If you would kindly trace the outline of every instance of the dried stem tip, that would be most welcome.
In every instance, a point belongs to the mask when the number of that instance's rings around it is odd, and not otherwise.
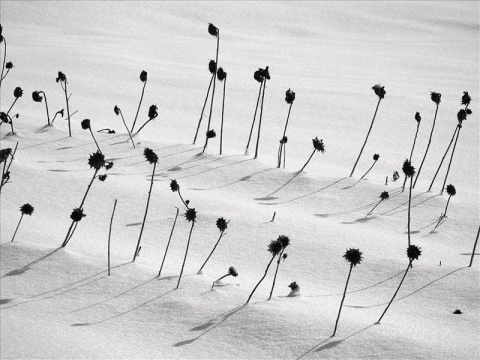
[[[380,196],[380,197],[382,201],[384,200],[388,200],[389,198],[389,193],[387,191],[383,191]]]
[[[217,65],[215,61],[214,60],[210,60],[208,67],[211,74],[216,74],[217,70]]]
[[[211,23],[209,23],[208,27],[208,31],[210,35],[217,37],[218,35],[218,28],[216,27]]]
[[[170,187],[172,191],[173,192],[177,192],[179,190],[179,186],[176,180],[171,180]]]
[[[420,113],[418,112],[416,112],[415,116],[415,120],[419,123],[420,123],[421,119]]]
[[[376,161],[379,159],[380,155],[378,154],[374,154],[373,156],[373,160]]]
[[[288,104],[292,104],[295,99],[295,92],[294,92],[290,89],[289,88],[286,92],[285,96],[285,100],[287,103]]]
[[[195,222],[196,220],[196,212],[195,208],[188,208],[184,216],[187,220],[187,221],[191,222]]]
[[[146,71],[142,71],[140,75],[140,80],[143,82],[147,81],[147,73]]]
[[[432,92],[431,93],[431,100],[437,104],[438,106],[441,101],[441,95],[440,93]]]
[[[21,213],[25,215],[32,215],[32,214],[34,210],[33,206],[32,206],[28,203],[25,204],[20,207],[20,209]]]

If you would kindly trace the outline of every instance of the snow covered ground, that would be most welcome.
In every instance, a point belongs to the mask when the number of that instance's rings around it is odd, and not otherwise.
[[[19,85],[25,93],[14,106],[16,136],[5,123],[0,128],[1,149],[19,147],[11,167],[11,181],[1,190],[0,286],[1,358],[110,358],[249,359],[374,358],[477,359],[480,355],[480,286],[478,257],[468,266],[479,223],[479,2],[113,2],[1,1],[1,22],[7,45],[7,59],[15,65],[1,85],[1,111],[7,111],[13,101],[13,89]],[[198,142],[192,142],[210,78],[207,63],[215,57],[216,40],[206,32],[209,21],[220,29],[219,65],[228,73],[226,89],[224,151],[220,157],[218,135],[202,153],[207,116],[203,120]],[[402,160],[409,156],[416,128],[415,112],[421,112],[422,119],[412,163],[418,169],[427,143],[435,111],[430,91],[443,94],[431,147],[412,197],[411,218],[412,242],[423,249],[380,325],[375,325],[396,289],[406,269],[408,189],[402,193]],[[454,184],[458,192],[450,201],[446,221],[432,232],[449,196],[439,194],[446,168],[445,164],[431,192],[426,191],[457,124],[456,116],[464,90],[472,96],[472,114],[464,123],[447,183]],[[95,181],[83,207],[86,215],[66,248],[59,248],[69,228],[71,210],[79,205],[93,173],[86,160],[97,149],[88,131],[81,130],[80,121],[89,117],[96,138],[107,159],[115,163],[105,182]],[[259,157],[244,155],[258,93],[253,71],[269,65],[271,78],[266,87]],[[45,90],[51,114],[65,106],[62,90],[55,79],[59,70],[67,74],[72,113],[72,138],[68,137],[67,121],[57,118],[54,126],[46,127],[45,106],[31,100],[32,90]],[[159,116],[135,137],[135,150],[113,108],[118,105],[131,126],[143,86],[138,76],[143,69],[149,74],[138,122],[144,123],[149,105],[157,104]],[[281,263],[272,299],[267,301],[274,274],[273,266],[248,305],[244,305],[271,258],[266,246],[280,235],[290,236],[287,259]],[[176,289],[190,228],[179,196],[170,190],[170,179],[177,179],[183,195],[198,214],[180,287]],[[159,155],[140,256],[132,263],[145,208],[152,170],[142,154],[147,146]],[[284,97],[288,87],[296,92],[288,129],[286,169],[276,169],[276,157],[288,110]],[[335,338],[332,334],[350,266],[341,258],[347,248],[360,248],[365,260],[353,269]],[[371,87],[380,82],[386,89],[373,129],[353,177],[348,177],[364,140],[378,100]],[[214,222],[220,217],[230,220],[228,230],[201,274],[196,274],[220,236]],[[218,82],[211,126],[220,134],[222,87]],[[178,206],[181,210],[161,277],[156,278]],[[311,154],[314,137],[324,140],[327,152],[315,154],[303,173],[296,173]],[[112,228],[111,277],[107,273],[107,244],[114,199],[118,201]],[[32,216],[24,216],[13,244],[11,240],[25,202],[35,207]],[[212,282],[226,273],[234,265],[240,276],[226,278],[211,291]],[[373,153],[380,153],[380,160],[363,180],[358,179],[371,166]],[[299,283],[301,296],[288,298],[292,281]],[[368,217],[383,190],[391,195]],[[115,134],[96,133],[101,128],[114,128]],[[390,181],[394,170],[401,174],[399,181]]]

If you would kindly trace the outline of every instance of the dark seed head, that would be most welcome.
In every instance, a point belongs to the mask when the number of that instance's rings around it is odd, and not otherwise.
[[[461,103],[462,105],[466,105],[466,106],[470,104],[471,98],[466,90],[465,92],[464,90],[464,96],[463,94]]]
[[[188,222],[195,222],[196,220],[196,212],[195,208],[189,208],[188,210],[187,208],[185,215],[184,215]]]
[[[25,215],[32,215],[32,214],[34,210],[33,206],[32,206],[28,203],[25,204],[20,207],[20,209],[21,213]]]
[[[217,69],[217,65],[215,61],[214,60],[210,60],[208,67],[211,74],[216,74]]]
[[[228,274],[234,277],[238,276],[238,271],[234,268],[236,267],[231,266],[229,269],[228,273],[230,273]]]
[[[218,35],[218,28],[216,27],[211,23],[209,23],[208,27],[208,31],[210,35],[217,37]]]
[[[23,93],[23,91],[20,87],[16,87],[14,90],[14,97],[17,98],[18,98],[22,97]]]
[[[457,114],[457,118],[459,122],[460,123],[462,123],[465,119],[466,121],[467,115],[468,115],[466,110],[464,109],[460,109],[458,113]]]
[[[66,76],[63,72],[59,71],[58,74],[57,79],[56,77],[56,82],[66,82]]]
[[[258,69],[258,70],[254,72],[254,79],[259,82],[262,83],[264,79],[263,75],[263,71],[265,71],[261,68]]]
[[[295,99],[295,92],[294,92],[290,89],[289,88],[286,92],[285,96],[285,100],[287,103],[288,104],[292,104]]]
[[[286,136],[284,136],[280,141],[281,144],[286,144],[288,141],[288,137]]]
[[[438,106],[441,101],[441,95],[440,93],[432,92],[431,93],[431,100],[437,104]]]
[[[457,195],[456,194],[456,190],[454,186],[455,185],[450,184],[446,186],[447,194],[451,196]]]
[[[358,249],[351,248],[347,250],[343,256],[344,259],[352,265],[355,266],[359,264],[360,264],[363,259],[363,253]]]
[[[7,160],[10,155],[11,157],[12,151],[12,149],[10,148],[5,148],[0,150],[0,163],[1,163]]]
[[[171,180],[170,187],[172,191],[173,192],[177,192],[179,189],[180,188],[176,180]]]
[[[219,69],[218,67],[217,76],[218,80],[221,81],[225,80],[227,76],[227,73],[223,70],[224,69],[220,67]]]
[[[83,209],[77,208],[75,208],[72,212],[70,216],[70,217],[74,222],[78,222],[83,219],[82,218],[86,216],[87,215],[83,213]]]
[[[378,160],[380,156],[379,154],[374,154],[373,156],[373,160],[375,161],[379,161]]]
[[[403,164],[402,169],[404,173],[407,177],[412,177],[415,173],[415,169],[411,164],[411,162],[407,159],[406,159]]]
[[[267,67],[263,70],[262,75],[265,79],[270,80],[269,67],[270,66],[265,66]]]
[[[214,138],[216,137],[216,133],[215,130],[211,129],[212,130],[207,131],[206,135],[208,139]]]
[[[7,62],[5,66],[5,68],[9,70],[13,68],[14,67],[12,62]]]
[[[33,91],[32,94],[32,99],[36,102],[42,102],[43,98],[40,94],[39,91]]]
[[[386,93],[384,87],[379,84],[377,84],[372,87],[372,88],[377,96],[381,99],[383,99]]]
[[[156,105],[151,105],[148,112],[148,116],[151,120],[157,117],[158,115],[157,109],[158,111],[158,109]]]
[[[91,168],[95,168],[97,171],[103,167],[105,166],[106,162],[105,163],[105,158],[102,152],[98,150],[96,152],[90,155],[88,162]]]
[[[87,130],[91,128],[90,124],[90,120],[88,119],[84,119],[83,121],[82,119],[81,126],[83,130]]]
[[[120,113],[120,108],[119,110],[118,106],[115,105],[114,110],[115,114],[118,116]]]
[[[218,218],[216,222],[216,225],[219,230],[219,231],[223,232],[227,229],[228,225],[228,222],[222,217],[223,218]]]
[[[268,246],[268,250],[271,254],[275,256],[279,254],[282,250],[283,247],[281,242],[277,239],[275,240],[271,240],[271,241]]]
[[[143,82],[147,81],[147,73],[146,71],[142,71],[140,75],[140,80]]]
[[[103,182],[104,181],[106,180],[107,176],[106,174],[101,174],[103,175],[99,175],[98,178],[99,180]]]
[[[312,140],[314,148],[318,151],[324,153],[325,151],[325,146],[323,142],[323,140],[318,140],[318,137],[316,137],[316,138]]]
[[[383,191],[380,196],[380,197],[382,201],[384,200],[388,200],[389,198],[389,193],[387,191]]]
[[[281,244],[284,250],[287,246],[289,246],[290,242],[290,241],[289,237],[284,235],[280,235],[277,239]]]
[[[106,170],[107,170],[111,169],[114,165],[114,162],[112,161],[108,161],[110,162],[106,162],[105,166]]]
[[[154,151],[149,148],[145,148],[144,151],[144,156],[149,163],[152,164],[157,163],[158,161],[158,157]]]
[[[407,250],[407,252],[406,252],[409,259],[413,261],[414,259],[418,260],[418,258],[421,254],[422,252],[421,248],[415,245],[410,245]]]
[[[0,112],[0,120],[4,123],[9,123],[9,119],[7,114],[4,112]]]
[[[292,291],[294,291],[299,289],[299,285],[295,282],[293,282],[289,285],[288,286]]]
[[[420,113],[418,112],[416,112],[415,116],[415,120],[419,123],[420,123],[421,119]]]

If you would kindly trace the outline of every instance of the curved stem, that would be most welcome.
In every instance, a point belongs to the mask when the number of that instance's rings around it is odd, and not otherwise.
[[[39,93],[42,93],[45,99],[46,110],[47,116],[47,123],[49,127],[51,125],[50,121],[48,105],[47,100],[46,94],[42,91],[39,91]]]
[[[90,132],[92,136],[92,138],[93,138],[99,152],[101,152],[101,150],[93,134],[91,127],[89,127]]]
[[[135,135],[139,134],[139,133],[149,122],[153,120],[153,118],[151,118],[147,120],[140,128],[135,134]]]
[[[259,121],[257,138],[255,154],[254,158],[256,159],[258,155],[258,151],[260,139],[260,135],[262,119],[263,112],[264,98],[266,86],[266,80],[264,80],[264,84],[263,89],[262,98],[260,110],[260,114]]]
[[[128,133],[132,143],[132,144],[135,149],[135,144],[132,137],[131,133],[128,128],[124,119],[124,117],[122,111],[119,109],[120,114],[125,127]]]
[[[367,171],[360,179],[361,180],[367,175],[374,166],[376,164],[377,160],[375,160],[373,164],[371,166]]]
[[[471,267],[473,262],[474,257],[476,248],[478,242],[480,231],[480,225],[479,227],[476,238],[472,252],[471,258],[470,260],[469,267]]]
[[[17,102],[18,98],[15,98],[14,102],[12,104],[6,114],[6,115],[10,115],[9,114],[11,110],[15,104]]]
[[[345,298],[348,285],[351,274],[353,268],[353,264],[351,264],[344,291],[341,302],[339,310],[337,317],[335,326],[334,331],[332,335],[332,337],[335,336],[341,312],[343,305],[344,300]]]
[[[367,216],[373,212],[374,210],[383,200],[380,200],[370,211],[370,212],[365,215]]]
[[[223,134],[224,116],[224,109],[225,99],[226,85],[226,81],[227,79],[225,77],[224,82],[223,94],[222,107],[222,112],[221,123],[220,142],[220,155],[222,155],[223,139]]]
[[[178,216],[179,212],[179,208],[176,208],[176,214],[172,228],[169,238],[166,248],[165,252],[157,277],[160,277],[167,254],[168,250],[173,234],[176,223]]]
[[[178,193],[181,200],[186,208],[189,209],[189,207],[185,201],[184,200],[180,192],[180,187],[178,187]]]
[[[267,267],[263,276],[254,288],[249,297],[246,303],[248,304],[250,300],[257,288],[264,279],[266,276],[269,268],[274,259],[275,259],[276,255],[273,255],[269,263],[268,263]]]
[[[363,145],[361,149],[358,157],[351,172],[350,177],[352,177],[358,162],[360,158],[366,144],[371,131],[373,126],[378,109],[382,98],[379,98],[373,118],[369,129],[365,140]]]
[[[65,80],[65,85],[64,90],[66,102],[67,112],[67,116],[69,131],[69,137],[71,137],[71,124],[70,119],[69,104],[69,99],[67,93],[67,80]]]
[[[3,75],[5,67],[6,59],[6,51],[7,53],[6,47],[7,47],[6,43],[6,39],[4,38],[3,37],[4,47],[4,57],[2,67],[0,78],[0,87],[4,77]]]
[[[232,275],[231,274],[227,274],[223,276],[213,282],[211,290],[214,288],[216,282],[217,282],[228,276]]]
[[[108,252],[107,250],[108,256],[108,276],[110,276],[110,253],[111,235],[112,227],[114,215],[117,203],[117,199],[115,199],[114,205],[110,222],[109,232],[108,241]]]
[[[132,134],[136,123],[136,122],[139,112],[143,98],[144,94],[144,92],[147,82],[148,79],[146,79],[143,86],[141,96],[137,110],[135,118],[131,129],[130,131]]]
[[[210,91],[211,86],[215,76],[215,74],[213,74],[211,78],[205,99],[204,103],[199,120],[197,127],[197,128],[194,139],[193,144],[195,144],[201,123],[208,98]]]
[[[24,214],[22,212],[21,217],[19,221],[13,236],[11,242],[13,242],[16,234],[20,225],[21,221],[22,221],[23,217]]]
[[[187,244],[186,250],[182,266],[178,281],[176,288],[177,290],[178,288],[180,283],[184,268],[187,257],[188,252],[189,248],[190,241],[194,226],[195,222],[196,221],[192,221],[192,225],[190,231],[188,239]]]
[[[430,185],[428,191],[431,191],[431,189],[439,172],[444,160],[447,155],[454,140],[458,130],[458,126],[456,127],[451,140],[443,156],[434,176]]]
[[[314,149],[312,153],[307,161],[304,165],[300,170],[299,172],[302,172],[306,166],[310,161],[315,153],[316,150]]]
[[[260,84],[259,92],[258,94],[257,101],[251,128],[248,141],[247,144],[245,154],[246,155],[248,154],[248,150],[252,135],[255,123],[257,111],[258,111],[258,107],[261,95],[262,87],[264,81],[266,81],[267,80],[263,80]]]
[[[268,300],[271,300],[272,296],[276,281],[276,279],[279,267],[282,257],[283,254],[285,249],[282,249],[281,253],[278,255],[278,259],[273,281],[272,286]]]
[[[223,230],[220,234],[219,238],[216,243],[209,255],[199,270],[198,273],[200,273],[212,255],[220,241],[224,233]]]
[[[459,124],[458,129],[457,135],[453,147],[449,163],[447,170],[442,187],[441,192],[440,194],[444,194],[443,193],[450,169],[452,162],[454,154],[459,136],[461,128],[461,124]]]

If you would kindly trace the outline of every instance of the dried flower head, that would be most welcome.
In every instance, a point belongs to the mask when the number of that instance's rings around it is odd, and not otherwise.
[[[416,112],[415,116],[415,120],[419,123],[420,123],[421,119],[420,113],[418,112]]]
[[[377,96],[381,99],[383,99],[386,93],[384,87],[379,84],[377,84],[372,87],[372,88]]]
[[[12,62],[7,62],[5,66],[5,68],[9,70],[13,68],[14,67]]]
[[[223,218],[218,218],[216,222],[216,225],[219,230],[219,231],[223,232],[227,229],[228,225],[228,222],[222,217]]]
[[[98,178],[99,180],[103,182],[104,181],[106,180],[107,176],[106,174],[101,174],[103,175],[99,175]]]
[[[115,105],[114,109],[114,113],[118,116],[120,113],[120,108],[119,110],[118,106]]]
[[[158,161],[158,157],[154,151],[149,148],[145,148],[144,151],[144,156],[149,163],[152,164],[157,163]]]
[[[42,102],[43,98],[40,94],[39,91],[33,91],[32,94],[32,99],[36,102]]]
[[[88,119],[84,119],[83,121],[82,119],[81,126],[83,130],[87,130],[91,128],[90,124],[90,120]]]
[[[450,184],[446,186],[447,194],[451,196],[452,196],[456,195],[456,187],[455,189],[454,185]]]
[[[231,266],[228,271],[229,275],[230,275],[234,277],[238,276],[238,271],[234,268],[236,267]]]
[[[107,170],[111,169],[114,165],[114,162],[112,161],[108,161],[110,162],[106,162],[105,166],[106,170]]]
[[[343,256],[344,259],[352,265],[355,266],[359,264],[360,264],[363,259],[363,253],[358,249],[351,248],[347,250]]]
[[[287,136],[283,136],[281,140],[280,141],[281,144],[286,144],[288,142],[288,138]]]
[[[5,148],[0,150],[0,163],[1,163],[7,160],[10,155],[11,157],[12,151],[12,149],[10,148]]]
[[[288,255],[289,254],[285,253],[282,255],[282,260],[285,261],[287,259]]]
[[[221,66],[219,69],[218,67],[217,76],[218,80],[221,81],[225,80],[227,76],[227,74],[223,69]]]
[[[281,244],[284,249],[290,244],[290,240],[288,236],[282,235],[280,235],[277,239]]]
[[[156,105],[151,105],[148,112],[148,116],[150,120],[151,120],[155,119],[158,115],[157,109],[158,111],[158,109]]]
[[[210,35],[217,37],[218,35],[218,28],[216,27],[211,23],[209,23],[208,27],[208,31]]]
[[[373,156],[373,160],[375,161],[379,161],[378,160],[380,156],[379,154],[374,154]]]
[[[287,103],[288,104],[292,104],[295,99],[295,92],[294,92],[289,88],[286,92],[285,96],[285,100]]]
[[[215,130],[211,129],[208,131],[207,131],[206,135],[208,139],[214,138],[216,137],[216,133]]]
[[[34,210],[33,206],[32,206],[28,203],[25,204],[20,207],[20,209],[21,213],[25,215],[32,215],[32,214]]]
[[[415,245],[410,245],[407,250],[407,252],[406,252],[409,259],[413,261],[414,259],[418,260],[418,258],[421,254],[422,252],[421,248]]]
[[[314,148],[318,151],[324,153],[325,151],[325,146],[323,142],[323,140],[318,140],[318,137],[316,137],[316,138],[312,140]]]
[[[263,75],[263,71],[265,71],[261,68],[260,68],[254,72],[254,79],[259,82],[262,83],[264,79]]]
[[[383,191],[380,196],[380,197],[382,201],[384,200],[388,200],[389,198],[389,193],[387,191]]]
[[[140,75],[140,79],[142,82],[146,82],[147,80],[147,72],[143,70]]]
[[[469,105],[471,101],[471,97],[469,95],[467,91],[464,91],[464,96],[463,94],[461,104],[464,105],[468,106]]]
[[[0,120],[4,123],[9,123],[9,119],[7,114],[4,112],[0,112]]]
[[[268,246],[268,250],[271,254],[275,256],[279,254],[282,250],[283,247],[281,242],[277,239],[275,240],[271,240],[271,241]]]
[[[431,100],[437,104],[438,106],[441,101],[441,95],[440,93],[432,92],[431,93]]]
[[[88,162],[91,168],[95,168],[97,171],[103,167],[105,166],[105,157],[103,153],[101,151],[97,150],[96,152],[90,155]]]
[[[3,42],[4,38],[2,34],[3,30],[3,28],[0,24],[0,43]]]
[[[14,90],[14,97],[17,98],[18,98],[22,97],[23,93],[23,91],[20,87],[16,87]]]
[[[87,215],[83,213],[83,209],[77,208],[75,208],[72,212],[70,216],[70,217],[74,222],[78,222],[82,220],[82,218],[86,216]]]
[[[211,74],[216,74],[217,69],[217,65],[215,61],[214,60],[210,60],[208,67]]]
[[[171,180],[170,187],[172,192],[177,192],[179,189],[180,188],[176,180]]]
[[[287,286],[293,291],[298,290],[299,288],[299,286],[295,281],[293,282],[289,285]]]
[[[459,122],[460,123],[462,123],[465,119],[466,121],[467,115],[467,111],[464,109],[460,109],[458,113],[457,114],[457,118]]]
[[[63,72],[59,71],[58,74],[57,79],[56,77],[56,82],[66,82],[66,76]]]
[[[266,68],[262,71],[262,75],[265,79],[270,80],[269,67],[270,66],[266,66]]]
[[[188,210],[187,208],[185,215],[184,215],[187,220],[187,221],[192,222],[192,221],[195,222],[196,220],[196,216],[197,214],[195,208],[189,208]]]
[[[407,159],[406,159],[403,164],[402,169],[404,173],[407,177],[412,177],[415,173],[415,169],[411,164],[411,162]]]

